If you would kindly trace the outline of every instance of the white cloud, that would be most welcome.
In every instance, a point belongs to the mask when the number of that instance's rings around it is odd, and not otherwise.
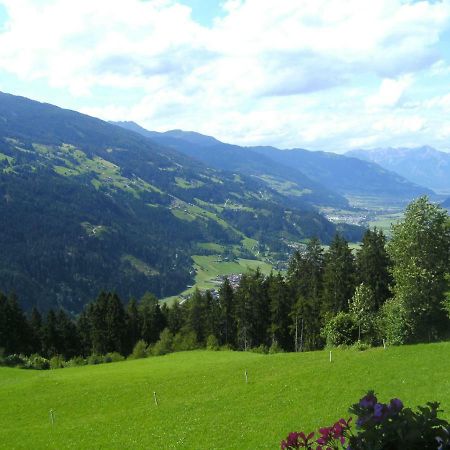
[[[92,106],[101,88],[103,95],[96,106],[84,107],[83,111],[108,119],[135,120],[153,129],[182,128],[207,132],[225,140],[243,143],[272,143],[284,146],[343,147],[357,142],[378,143],[388,138],[401,139],[409,133],[425,133],[431,125],[438,127],[439,123],[401,109],[405,98],[412,99],[421,82],[421,74],[427,71],[437,77],[447,76],[448,61],[439,53],[439,40],[450,22],[450,0],[438,2],[391,0],[278,0],[229,0],[223,3],[224,16],[216,19],[208,29],[193,21],[190,9],[172,0],[78,0],[0,0],[6,7],[10,19],[5,32],[0,33],[0,69],[27,81],[42,80],[51,87],[69,91],[78,106],[84,96]],[[114,92],[141,91],[141,99],[135,105],[123,101],[124,95],[116,96]],[[104,92],[109,90],[110,94],[106,103]],[[436,92],[433,97],[442,97],[444,93]]]

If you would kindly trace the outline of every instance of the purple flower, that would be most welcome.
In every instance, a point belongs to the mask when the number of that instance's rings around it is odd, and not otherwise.
[[[373,408],[377,403],[377,397],[372,393],[370,393],[368,394],[360,400],[359,405],[361,407],[366,409]]]
[[[396,413],[400,412],[403,408],[403,404],[401,400],[397,398],[395,398],[390,400],[390,404],[389,408],[391,412]]]

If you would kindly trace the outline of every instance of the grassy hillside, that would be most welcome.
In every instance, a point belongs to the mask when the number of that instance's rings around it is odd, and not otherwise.
[[[304,428],[309,429],[330,423],[340,417],[347,416],[347,408],[370,388],[376,389],[382,401],[397,396],[411,407],[431,400],[440,400],[446,418],[450,417],[449,343],[369,350],[365,352],[347,351],[333,351],[333,363],[328,362],[328,352],[264,355],[248,353],[195,351],[142,360],[41,372],[16,369],[0,368],[0,447],[10,449],[67,449],[141,449],[277,449],[280,441],[291,430]],[[52,427],[49,418],[49,409],[55,409],[56,421]],[[153,396],[156,391],[160,406],[155,405]],[[249,383],[245,383],[244,370],[249,374]]]

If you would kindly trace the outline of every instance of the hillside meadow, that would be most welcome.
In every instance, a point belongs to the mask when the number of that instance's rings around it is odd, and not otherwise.
[[[280,440],[290,431],[313,428],[331,423],[342,416],[347,416],[347,408],[370,388],[374,389],[382,401],[398,396],[410,407],[437,399],[445,411],[443,417],[450,418],[450,343],[372,349],[362,352],[351,350],[333,350],[333,363],[329,363],[329,351],[267,355],[226,351],[195,351],[131,361],[46,371],[0,368],[0,447],[6,449],[141,449],[278,449]],[[51,425],[50,410],[54,410],[55,422]],[[243,376],[246,369],[248,374],[248,384]],[[159,405],[154,402],[154,391]]]

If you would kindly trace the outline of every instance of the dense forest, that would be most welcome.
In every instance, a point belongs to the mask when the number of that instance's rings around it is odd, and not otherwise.
[[[59,357],[66,360],[76,357],[95,357],[116,352],[123,355],[163,354],[172,351],[203,347],[266,351],[305,351],[340,345],[378,345],[383,341],[393,344],[429,341],[447,338],[450,334],[449,264],[450,250],[450,223],[448,213],[423,197],[408,205],[404,219],[392,227],[392,239],[387,243],[383,233],[376,229],[366,231],[360,249],[354,255],[345,239],[337,234],[328,249],[324,250],[318,239],[311,239],[305,250],[292,255],[286,276],[273,273],[266,277],[258,270],[243,276],[238,287],[234,290],[226,277],[216,298],[209,292],[196,291],[186,302],[162,306],[154,295],[147,293],[138,301],[130,299],[125,306],[116,293],[103,292],[76,317],[71,317],[63,310],[50,310],[44,318],[36,308],[27,318],[14,295],[0,295],[0,345],[5,355],[20,354],[38,354],[46,358]],[[16,362],[15,356],[8,361]]]

